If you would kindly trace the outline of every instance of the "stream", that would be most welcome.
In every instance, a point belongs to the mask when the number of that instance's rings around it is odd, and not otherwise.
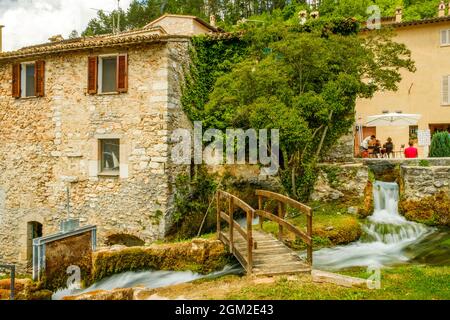
[[[442,246],[443,242],[450,241],[450,234],[448,229],[441,229],[429,227],[415,222],[408,221],[398,213],[399,189],[396,183],[375,181],[373,190],[374,200],[374,214],[367,218],[363,225],[363,235],[359,241],[346,245],[322,249],[314,252],[313,259],[314,267],[319,269],[334,270],[358,266],[366,266],[377,267],[408,263],[445,264],[450,263],[450,254],[447,246]]]
[[[149,289],[163,287],[188,282],[204,278],[208,278],[210,279],[220,277],[227,275],[235,274],[239,275],[243,274],[243,269],[238,265],[228,265],[223,270],[204,275],[190,271],[166,271],[160,270],[133,272],[131,271],[118,274],[105,278],[97,282],[85,289],[65,289],[55,292],[52,297],[53,300],[59,300],[66,296],[77,295],[99,290],[113,290],[119,288],[143,287]]]
[[[373,190],[374,200],[374,213],[363,222],[363,234],[359,241],[346,245],[314,251],[313,256],[314,268],[332,271],[350,267],[378,267],[409,263],[444,265],[450,265],[450,235],[449,228],[433,228],[414,222],[408,221],[398,213],[399,189],[397,183],[375,181]],[[127,272],[111,276],[100,281],[85,289],[79,290],[73,290],[67,289],[58,291],[53,295],[53,299],[57,300],[69,295],[76,295],[97,290],[112,290],[118,288],[127,288],[140,286],[147,288],[155,288],[188,282],[203,278],[214,278],[232,274],[244,274],[243,268],[239,264],[231,266],[226,266],[223,270],[206,275],[203,275],[189,271],[153,271]],[[239,223],[242,227],[246,228],[246,218],[240,218]],[[257,224],[259,219],[254,219],[252,224]],[[305,252],[298,253],[303,257]]]

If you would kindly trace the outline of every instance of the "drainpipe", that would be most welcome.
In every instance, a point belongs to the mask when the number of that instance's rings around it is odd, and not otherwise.
[[[2,51],[2,29],[5,27],[2,25],[0,25],[0,54]]]

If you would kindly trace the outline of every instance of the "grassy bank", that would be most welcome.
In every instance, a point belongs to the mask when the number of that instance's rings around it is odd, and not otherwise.
[[[381,269],[381,289],[362,289],[341,287],[333,284],[317,283],[312,282],[311,277],[307,275],[295,277],[252,278],[233,276],[212,280],[203,279],[190,283],[182,284],[165,288],[150,290],[145,298],[156,296],[171,298],[202,299],[277,299],[286,300],[333,299],[346,300],[365,299],[386,300],[397,299],[406,300],[441,299],[446,300],[450,299],[450,291],[448,287],[450,280],[450,267],[401,266],[392,268]],[[352,269],[340,273],[366,278],[368,274],[362,269]]]
[[[313,202],[308,204],[313,210],[313,241],[315,250],[325,247],[346,244],[358,240],[362,234],[362,230],[356,215],[348,214],[347,211],[348,205],[343,203],[333,202],[325,203]],[[306,218],[303,214],[297,215],[294,212],[292,219],[288,216],[287,220],[300,229],[306,231]],[[306,248],[304,244],[301,240],[296,240],[292,233],[285,233],[285,239],[287,239],[287,244],[291,247],[298,250]],[[268,221],[263,224],[263,230],[276,235],[278,234],[278,224]]]

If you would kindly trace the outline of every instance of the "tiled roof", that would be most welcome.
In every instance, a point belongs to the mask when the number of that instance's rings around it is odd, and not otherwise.
[[[445,22],[449,22],[450,20],[450,16],[446,16],[442,17],[439,17],[422,19],[418,20],[408,21],[399,22],[395,22],[395,18],[391,17],[384,18],[384,20],[390,20],[389,23],[383,23],[383,27],[384,26],[389,26],[395,28],[399,28],[411,26],[422,25],[438,23]],[[369,29],[365,28],[364,27],[363,31],[367,31]],[[383,22],[383,18],[382,21]]]
[[[35,56],[43,55],[47,54],[98,48],[105,47],[113,47],[133,44],[155,42],[161,42],[178,39],[178,40],[187,39],[189,38],[186,36],[181,36],[169,35],[157,28],[150,30],[135,30],[118,34],[112,34],[90,37],[85,37],[41,44],[22,48],[16,51],[6,52],[0,53],[0,61]]]
[[[220,40],[235,39],[239,39],[243,37],[244,33],[243,31],[241,32],[229,32],[217,33],[207,34],[206,37],[211,40]]]

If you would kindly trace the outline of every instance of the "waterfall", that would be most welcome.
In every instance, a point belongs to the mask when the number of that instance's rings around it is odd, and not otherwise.
[[[363,226],[363,234],[360,240],[349,245],[323,249],[314,253],[313,261],[315,267],[330,269],[338,269],[356,266],[377,266],[390,265],[405,262],[411,259],[403,251],[410,245],[421,241],[428,235],[433,232],[433,229],[417,223],[408,221],[398,213],[399,189],[397,184],[393,183],[376,181],[373,188],[374,206],[374,212],[372,216],[368,217]]]

